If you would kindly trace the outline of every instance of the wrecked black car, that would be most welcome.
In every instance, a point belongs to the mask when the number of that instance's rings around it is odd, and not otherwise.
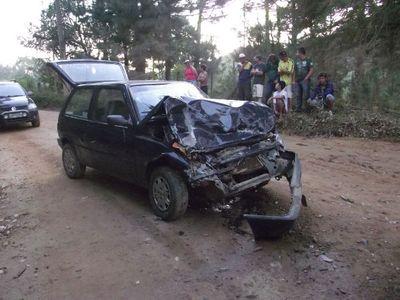
[[[285,150],[281,140],[275,129],[275,117],[270,108],[256,102],[210,99],[193,85],[185,82],[155,81],[129,81],[123,67],[117,62],[89,60],[56,61],[50,64],[70,87],[71,91],[59,116],[58,124],[59,144],[62,149],[62,158],[65,171],[70,178],[81,178],[87,166],[100,170],[132,182],[148,189],[150,202],[155,214],[165,220],[173,220],[183,215],[188,207],[189,195],[195,193],[214,201],[232,198],[244,192],[263,186],[272,179],[286,177],[291,191],[292,203],[288,214],[283,216],[247,215],[242,216],[249,222],[256,238],[278,236],[289,229],[299,214],[302,199],[300,163],[296,154]]]

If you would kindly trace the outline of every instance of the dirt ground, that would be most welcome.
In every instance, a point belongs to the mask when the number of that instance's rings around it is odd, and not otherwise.
[[[175,222],[165,223],[154,216],[146,199],[146,191],[90,169],[83,180],[70,180],[64,174],[61,163],[61,152],[56,141],[57,112],[41,111],[42,124],[40,128],[14,128],[0,131],[0,299],[287,299],[400,299],[400,144],[356,139],[309,139],[292,136],[284,137],[288,148],[298,152],[302,161],[304,194],[308,197],[308,207],[304,207],[294,229],[280,240],[255,242],[250,234],[238,232],[229,227],[227,219],[221,214],[210,209],[190,208],[183,218]],[[273,184],[254,194],[245,197],[255,197],[272,205],[285,205],[285,196],[280,197],[280,184]]]

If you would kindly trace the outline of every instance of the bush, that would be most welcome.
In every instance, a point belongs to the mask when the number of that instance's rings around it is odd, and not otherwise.
[[[382,139],[396,141],[400,141],[400,122],[398,116],[390,113],[374,112],[358,109],[342,108],[331,115],[326,111],[314,111],[310,113],[304,113],[300,114],[294,113],[290,114],[286,121],[278,125],[285,133],[307,136],[323,136],[328,137],[332,136],[341,137],[349,136],[356,137],[376,139]]]

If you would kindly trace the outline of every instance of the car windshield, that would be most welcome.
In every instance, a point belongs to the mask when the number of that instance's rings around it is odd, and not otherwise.
[[[11,83],[9,84],[0,84],[0,98],[15,96],[25,96],[25,93],[23,89],[19,84],[15,83]]]
[[[98,82],[103,81],[126,81],[125,72],[120,64],[109,63],[89,62],[63,62],[58,64],[59,66],[73,82],[78,83]]]
[[[191,83],[183,82],[171,82],[173,83],[154,84],[131,86],[131,92],[137,106],[141,121],[165,96],[176,97],[176,98],[183,97],[188,97],[198,99],[203,99],[208,97],[203,93]]]

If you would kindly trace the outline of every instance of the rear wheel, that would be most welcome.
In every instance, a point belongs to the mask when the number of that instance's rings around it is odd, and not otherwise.
[[[188,205],[188,191],[186,183],[182,177],[177,172],[170,168],[166,167],[160,167],[153,171],[150,178],[149,189],[149,196],[151,205],[155,214],[164,220],[168,221],[177,219],[185,213]]]
[[[62,156],[62,158],[64,169],[68,177],[75,179],[83,177],[85,172],[86,166],[80,163],[76,153],[73,147],[69,144],[65,144],[63,147]]]

